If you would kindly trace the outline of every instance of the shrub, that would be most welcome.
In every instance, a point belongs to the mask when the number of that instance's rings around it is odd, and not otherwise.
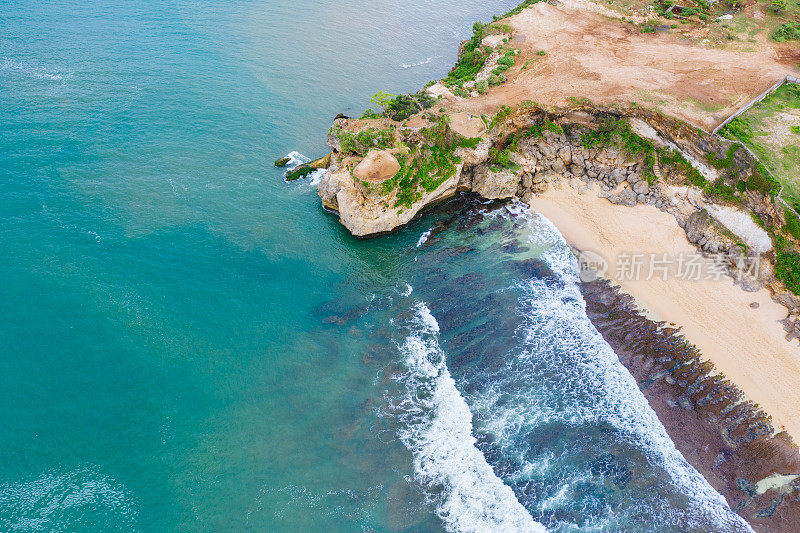
[[[795,250],[791,249],[783,236],[779,234],[775,234],[773,241],[775,246],[776,258],[775,272],[777,277],[782,280],[788,289],[795,294],[800,295],[800,255]]]
[[[766,170],[759,162],[747,181],[747,188],[761,193],[768,196],[775,196],[780,189],[780,185]]]
[[[385,91],[379,91],[370,97],[370,102],[375,104],[381,107],[385,111],[390,103],[396,96]]]
[[[786,223],[783,228],[784,230],[797,240],[800,241],[800,220],[790,209],[785,209],[785,215]]]
[[[471,149],[475,149],[481,141],[481,137],[477,137],[473,138],[462,138],[455,142],[457,146]]]
[[[537,57],[538,56],[546,56],[546,51],[542,50],[540,50],[536,52]]]
[[[517,170],[521,167],[511,160],[511,150],[507,148],[503,150],[499,150],[493,147],[489,151],[489,158],[490,166],[498,168]]]
[[[514,56],[512,52],[510,56],[508,53],[502,57],[501,56],[498,60],[498,64],[504,66],[509,67],[514,65]]]
[[[367,108],[364,112],[360,118],[363,119],[370,119],[381,118],[383,115],[374,111],[370,108]]]
[[[800,22],[789,22],[782,24],[775,29],[771,35],[772,39],[778,42],[782,42],[790,40],[800,40]]]
[[[504,105],[503,104],[486,128],[490,130],[505,120],[513,109],[509,107]]]
[[[554,122],[551,122],[545,119],[544,128],[554,133],[559,135],[563,135],[564,134],[564,130],[561,126]]]
[[[724,183],[724,178],[720,178],[710,184],[706,185],[704,191],[709,197],[735,204],[741,204],[741,199],[734,188]]]
[[[639,26],[641,33],[656,33],[660,24],[658,20],[654,19],[650,19],[645,23],[641,23]]]
[[[421,91],[415,94],[399,95],[393,98],[387,105],[385,109],[386,116],[396,121],[401,121],[406,119],[420,111],[431,108],[435,102],[435,99],[423,91]]]
[[[675,168],[683,174],[691,184],[703,189],[708,183],[704,176],[694,167],[688,161],[679,151],[670,149],[663,149],[659,151],[659,157],[662,167],[670,167]]]
[[[800,135],[800,126],[796,125],[790,127],[790,131],[793,133]]]
[[[729,138],[734,138],[746,142],[751,141],[753,136],[753,132],[748,122],[739,117],[736,117],[728,124],[722,130],[723,135]]]
[[[445,83],[451,85],[456,83],[474,80],[476,75],[483,67],[488,56],[491,52],[491,49],[480,48],[480,44],[485,34],[485,25],[479,22],[475,22],[473,26],[473,35],[471,39],[465,43],[463,50],[456,64],[450,71],[445,79]]]
[[[483,94],[488,91],[489,84],[488,80],[484,79],[485,80],[479,80],[479,81],[475,83],[475,89],[478,93]]]
[[[738,144],[732,144],[727,151],[725,157],[721,159],[716,157],[716,154],[712,152],[705,155],[707,160],[710,165],[717,169],[725,169],[729,168],[733,165],[733,161],[734,155],[739,148]]]
[[[770,3],[770,9],[774,14],[779,14],[787,8],[788,4],[787,0],[772,0]]]
[[[504,73],[495,74],[494,72],[488,79],[488,84],[491,86],[495,86],[503,83],[508,79]]]

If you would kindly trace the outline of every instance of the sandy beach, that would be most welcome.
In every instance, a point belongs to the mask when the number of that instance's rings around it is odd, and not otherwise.
[[[531,208],[554,223],[568,242],[579,250],[596,252],[609,262],[606,275],[634,298],[651,319],[675,324],[686,338],[697,346],[705,358],[771,416],[776,430],[785,430],[796,442],[800,442],[800,389],[796,384],[796,376],[800,375],[800,347],[796,341],[788,342],[780,321],[788,314],[784,307],[772,301],[768,291],[746,292],[727,277],[719,279],[682,279],[676,275],[676,264],[666,277],[660,270],[650,277],[649,264],[651,253],[660,260],[665,257],[675,259],[695,255],[696,251],[673,216],[648,205],[638,205],[634,208],[617,206],[591,192],[581,193],[566,184],[559,189],[552,188],[531,200]],[[623,268],[633,253],[642,254],[643,264],[638,280]],[[703,259],[703,272],[710,274],[713,270],[711,259]]]

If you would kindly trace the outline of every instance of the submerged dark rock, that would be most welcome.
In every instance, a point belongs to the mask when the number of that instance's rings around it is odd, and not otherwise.
[[[533,258],[522,260],[509,260],[504,263],[518,272],[525,278],[530,279],[540,279],[553,283],[560,282],[558,277],[549,265],[545,262],[539,259]]]

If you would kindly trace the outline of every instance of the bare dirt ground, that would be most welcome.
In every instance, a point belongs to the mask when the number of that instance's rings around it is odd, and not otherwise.
[[[637,102],[644,106],[658,109],[707,130],[712,129],[741,106],[787,74],[798,75],[793,53],[765,42],[747,43],[748,47],[732,46],[727,49],[709,47],[676,33],[642,34],[637,25],[611,17],[609,13],[601,12],[602,7],[582,0],[563,0],[556,6],[540,2],[507,20],[514,30],[512,45],[522,51],[515,64],[507,73],[509,81],[476,98],[461,100],[454,104],[454,109],[478,115],[495,111],[502,105],[511,105],[526,100],[548,105],[566,105],[570,97],[588,98],[598,104]],[[547,52],[543,57],[535,54],[540,50]]]
[[[485,125],[479,117],[465,113],[455,113],[450,115],[450,125],[453,130],[454,131],[468,138],[472,138],[477,137],[485,131]]]

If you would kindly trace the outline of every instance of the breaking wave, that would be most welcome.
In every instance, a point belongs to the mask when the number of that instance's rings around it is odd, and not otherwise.
[[[431,63],[432,59],[432,57],[428,57],[426,60],[411,64],[405,64],[401,65],[403,69],[407,69]]]
[[[476,445],[476,440],[472,435],[472,415],[447,368],[444,355],[437,340],[439,329],[437,322],[423,302],[415,306],[415,315],[409,327],[410,331],[401,349],[408,370],[403,379],[407,393],[400,403],[400,417],[403,423],[399,433],[402,441],[414,454],[415,478],[427,489],[429,497],[448,531],[468,532],[545,531],[544,527],[537,523],[515,497],[513,491],[498,478]]]
[[[287,173],[294,170],[299,166],[311,162],[311,159],[304,155],[296,151],[292,151],[285,156],[289,158],[289,161],[284,169]],[[309,174],[308,178],[299,181],[311,186],[316,186],[326,171],[323,169],[318,169]]]
[[[506,480],[514,485],[522,501],[534,516],[547,516],[550,507],[575,505],[585,481],[586,466],[557,474],[561,481],[547,495],[533,491],[529,499],[523,497],[535,476],[530,473],[546,468],[552,456],[547,453],[534,453],[530,443],[543,427],[582,428],[576,437],[588,439],[587,428],[599,428],[597,442],[605,442],[602,428],[610,424],[616,435],[644,451],[650,462],[661,466],[678,493],[689,499],[686,506],[665,505],[662,509],[648,509],[653,503],[669,497],[656,482],[648,488],[650,502],[634,512],[641,518],[651,512],[659,523],[700,528],[712,523],[719,531],[751,531],[750,527],[685,459],[677,449],[631,375],[588,318],[580,289],[576,260],[558,231],[547,219],[529,214],[521,206],[511,206],[502,215],[523,223],[529,246],[545,250],[542,258],[552,270],[558,282],[543,278],[517,279],[519,325],[515,336],[518,347],[501,356],[496,369],[467,380],[469,406],[482,423],[481,430],[491,436],[492,444],[506,457],[513,457],[514,467],[508,468]],[[630,526],[626,517],[607,510],[597,512],[598,519],[590,525],[600,529]],[[574,527],[556,520],[549,525]],[[566,465],[561,464],[548,467],[556,472]],[[641,505],[632,500],[631,507]]]

